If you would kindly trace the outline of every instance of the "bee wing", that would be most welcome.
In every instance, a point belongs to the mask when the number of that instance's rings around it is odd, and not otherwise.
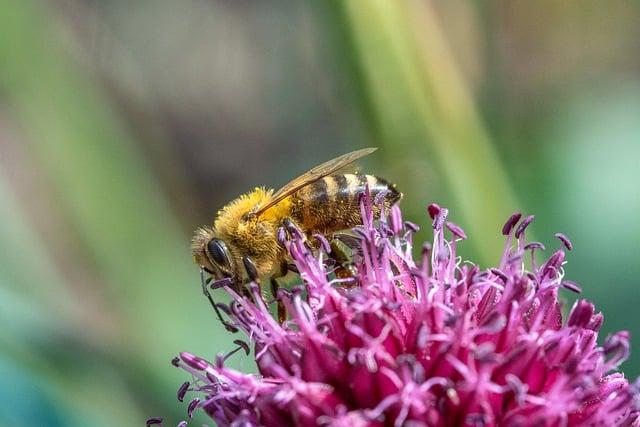
[[[378,148],[365,148],[348,153],[335,158],[313,168],[286,184],[275,193],[266,205],[259,207],[255,214],[257,217],[273,206],[288,196],[294,193],[298,190],[320,179],[337,171],[359,159],[372,153]]]

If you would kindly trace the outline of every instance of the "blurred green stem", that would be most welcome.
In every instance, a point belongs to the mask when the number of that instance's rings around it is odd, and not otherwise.
[[[366,87],[368,99],[373,103],[382,142],[391,152],[399,152],[396,156],[406,159],[419,155],[434,155],[444,177],[457,202],[456,211],[462,214],[482,263],[494,262],[501,250],[501,240],[498,232],[504,219],[518,206],[506,174],[475,109],[472,96],[452,56],[430,2],[424,1],[350,0],[337,5],[343,6]],[[416,146],[421,147],[418,153],[414,152]]]

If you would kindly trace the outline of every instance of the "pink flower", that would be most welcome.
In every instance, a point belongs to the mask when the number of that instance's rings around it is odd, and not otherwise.
[[[596,343],[603,317],[587,300],[578,300],[564,321],[557,293],[563,288],[579,292],[578,284],[564,280],[565,250],[572,250],[568,237],[557,234],[561,247],[539,266],[534,256],[545,248],[539,243],[525,243],[525,230],[534,218],[513,214],[502,230],[507,242],[499,266],[483,271],[455,255],[458,243],[467,237],[462,229],[447,220],[447,209],[432,204],[428,209],[433,219],[434,242],[423,247],[421,259],[412,258],[412,235],[417,226],[403,222],[397,205],[375,225],[369,198],[365,196],[362,207],[363,225],[354,229],[361,246],[353,257],[358,273],[346,287],[334,274],[325,243],[313,252],[299,233],[285,243],[305,285],[279,293],[290,317],[283,324],[277,323],[257,284],[248,285],[254,302],[228,288],[234,301],[224,309],[233,324],[250,338],[260,375],[245,374],[226,367],[221,354],[213,363],[185,352],[173,362],[190,373],[193,380],[179,388],[178,399],[182,400],[187,392],[195,395],[188,412],[201,407],[219,426],[458,426],[640,426],[640,381],[630,384],[616,369],[629,355],[629,335],[622,331],[606,338],[601,347]],[[250,345],[237,339],[238,349],[250,352]]]

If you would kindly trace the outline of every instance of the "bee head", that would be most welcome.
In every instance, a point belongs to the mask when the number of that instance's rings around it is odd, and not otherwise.
[[[197,229],[193,238],[191,246],[192,252],[195,262],[199,265],[206,271],[211,274],[217,279],[221,279],[227,277],[233,278],[235,269],[234,260],[225,241],[216,237],[214,231],[210,228],[205,227]]]

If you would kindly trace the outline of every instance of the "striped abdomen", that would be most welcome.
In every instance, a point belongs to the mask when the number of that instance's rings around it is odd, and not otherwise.
[[[386,192],[384,199],[385,210],[388,211],[389,207],[401,198],[401,194],[385,180],[371,175],[337,174],[324,177],[302,188],[292,195],[293,207],[291,213],[292,218],[302,224],[308,233],[315,232],[328,233],[351,228],[362,223],[359,202],[360,197],[365,191],[367,184],[373,198],[382,191]],[[374,215],[379,215],[380,206],[374,206]]]

